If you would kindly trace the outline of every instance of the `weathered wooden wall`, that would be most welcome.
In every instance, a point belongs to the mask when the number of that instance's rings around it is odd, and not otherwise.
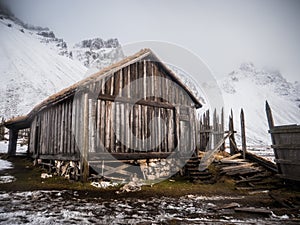
[[[30,151],[34,156],[42,158],[73,159],[80,159],[80,150],[85,145],[84,138],[88,140],[88,146],[89,152],[98,152],[127,153],[138,152],[142,150],[157,152],[172,152],[179,142],[180,132],[190,135],[191,141],[190,148],[195,148],[194,144],[196,131],[195,122],[191,122],[190,118],[195,120],[193,107],[194,103],[183,87],[178,85],[158,63],[147,60],[142,60],[126,66],[112,73],[101,76],[78,90],[71,98],[65,99],[45,108],[36,115],[31,125],[30,146]],[[193,115],[185,119],[181,119],[180,110],[176,110],[176,106],[184,106],[189,109],[188,114]],[[143,140],[149,139],[148,146],[144,142],[137,141],[134,137]],[[88,137],[84,136],[85,125],[88,127]],[[87,94],[88,102],[84,99]],[[164,121],[165,127],[160,121]],[[180,122],[187,120],[187,123]]]

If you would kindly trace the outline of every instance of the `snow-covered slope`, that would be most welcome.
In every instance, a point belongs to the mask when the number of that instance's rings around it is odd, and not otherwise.
[[[243,63],[239,69],[232,72],[226,77],[218,82],[223,92],[223,95],[225,107],[225,112],[229,112],[231,108],[233,109],[235,122],[235,127],[238,131],[238,135],[240,128],[239,114],[242,107],[244,109],[246,124],[247,144],[260,145],[270,144],[271,142],[270,136],[268,130],[267,120],[265,112],[265,101],[267,100],[271,107],[273,114],[275,125],[290,124],[300,124],[300,85],[297,83],[292,84],[284,79],[280,72],[264,69],[258,69],[251,63]]]
[[[27,113],[38,103],[50,95],[74,83],[82,78],[87,69],[78,61],[73,60],[65,56],[63,56],[66,48],[63,40],[59,39],[55,40],[55,36],[46,28],[42,28],[25,25],[21,22],[13,17],[4,15],[0,15],[0,72],[1,76],[0,95],[0,117],[9,118],[13,116],[22,115]],[[48,38],[46,33],[50,35]]]

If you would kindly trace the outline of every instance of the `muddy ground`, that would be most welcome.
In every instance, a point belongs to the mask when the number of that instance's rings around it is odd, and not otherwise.
[[[195,183],[183,177],[177,176],[152,186],[143,186],[141,191],[116,194],[120,187],[113,187],[106,189],[95,188],[88,183],[75,182],[56,176],[46,179],[41,179],[42,168],[33,166],[32,160],[22,157],[7,157],[3,154],[1,157],[13,162],[14,168],[0,171],[0,176],[11,175],[16,178],[15,182],[0,184],[0,224],[18,224],[22,223],[33,224],[54,224],[58,223],[71,224],[77,223],[84,224],[90,223],[107,224],[258,224],[300,224],[300,191],[298,184],[287,184],[276,176],[266,178],[268,182],[264,182],[263,186],[252,189],[237,189],[234,177],[229,177],[218,175],[217,179],[209,184],[201,182]],[[257,208],[261,212],[250,212]]]

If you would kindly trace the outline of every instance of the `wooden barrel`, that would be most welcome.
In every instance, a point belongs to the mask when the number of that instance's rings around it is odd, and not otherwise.
[[[272,138],[273,143],[272,148],[274,149],[275,157],[275,161],[277,165],[278,170],[282,177],[286,179],[300,181],[300,125],[286,125],[284,126],[274,126],[270,131]]]

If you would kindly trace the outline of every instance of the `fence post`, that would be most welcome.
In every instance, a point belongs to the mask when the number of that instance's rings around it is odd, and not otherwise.
[[[245,160],[246,156],[246,141],[245,126],[245,121],[243,109],[241,109],[240,120],[241,118],[241,131],[242,145],[243,157]]]
[[[231,131],[231,134],[229,138],[230,148],[230,154],[232,155],[236,153],[237,152],[236,141],[235,143],[234,133],[234,129],[233,116],[233,112],[231,108],[231,115],[229,117],[229,131]]]

